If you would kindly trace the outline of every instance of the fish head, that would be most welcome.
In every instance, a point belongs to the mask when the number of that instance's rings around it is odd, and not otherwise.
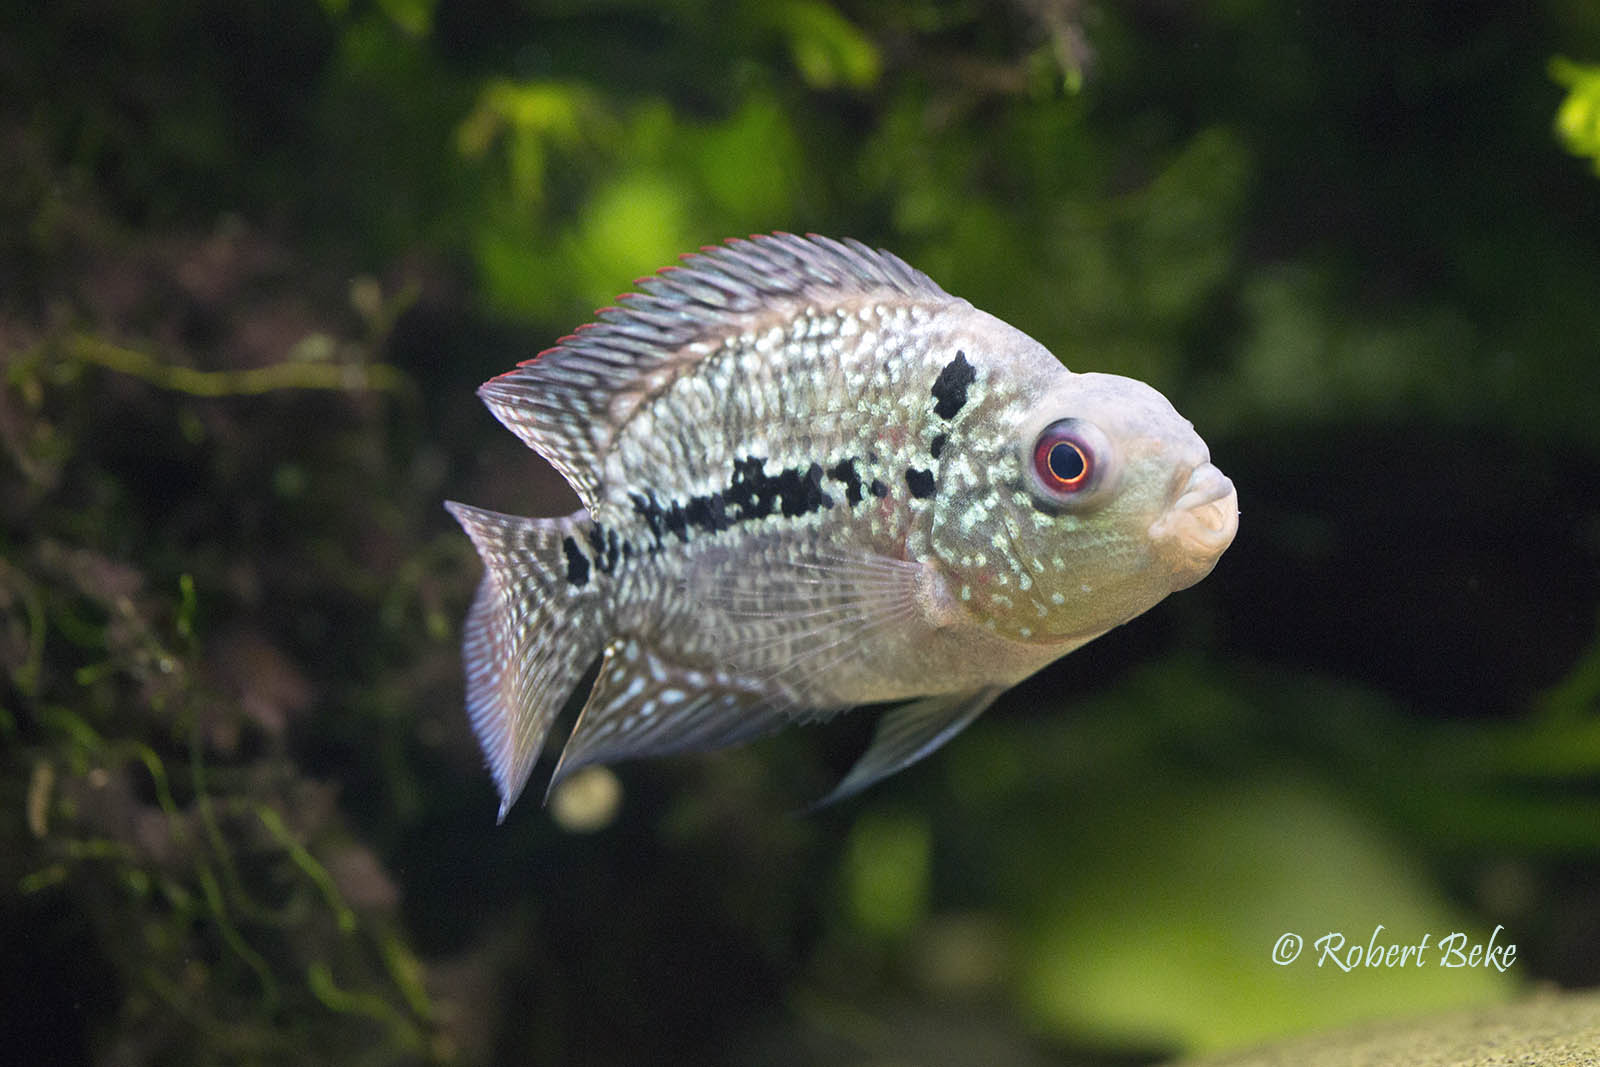
[[[1232,483],[1212,462],[1205,442],[1159,391],[1140,381],[1109,373],[1063,374],[1039,388],[995,399],[1006,409],[990,412],[986,439],[966,441],[986,478],[952,508],[932,541],[957,579],[966,608],[988,629],[1015,640],[1050,643],[1086,640],[1147,610],[1170,593],[1190,586],[1208,574],[1237,531],[1237,497]]]

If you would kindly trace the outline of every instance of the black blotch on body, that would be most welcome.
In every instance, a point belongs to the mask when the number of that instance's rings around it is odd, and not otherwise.
[[[773,475],[766,474],[764,460],[754,457],[734,461],[734,476],[727,491],[723,494],[725,501],[739,509],[734,521],[765,518],[776,511],[785,517],[799,517],[833,505],[833,499],[820,488],[824,472],[820,464],[814,462],[806,468],[790,468]]]
[[[868,486],[868,491],[876,498],[882,499],[888,495],[889,491],[888,486],[879,479],[874,478]]]
[[[799,517],[832,506],[832,499],[820,489],[823,473],[820,464],[812,463],[803,473],[797,468],[790,468],[780,473],[776,479],[779,492],[781,511],[785,517]]]
[[[734,461],[734,472],[728,489],[724,495],[727,502],[738,509],[738,520],[763,518],[771,514],[777,495],[776,487],[765,473],[764,466],[765,460],[750,457]]]
[[[662,511],[655,498],[653,491],[643,494],[630,492],[630,499],[636,511],[645,522],[653,540],[652,551],[659,551],[663,544],[663,521]]]
[[[590,567],[589,562],[576,542],[571,536],[563,539],[562,546],[567,562],[567,579],[573,586],[582,586],[588,581]]]
[[[935,480],[931,470],[926,469],[906,468],[905,479],[912,497],[919,499],[926,499],[932,497],[935,492]]]
[[[856,469],[854,459],[846,458],[827,471],[831,478],[844,484],[847,503],[852,507],[860,503],[863,498],[861,477]]]
[[[943,368],[932,386],[931,393],[936,402],[934,410],[937,415],[947,420],[952,419],[966,403],[968,386],[977,378],[975,368],[968,362],[963,351],[958,351],[955,358]]]
[[[630,497],[636,512],[645,521],[653,540],[652,551],[659,551],[663,546],[664,534],[669,532],[677,536],[680,542],[687,542],[689,520],[682,505],[675,502],[665,508],[657,501],[654,491],[650,490],[643,494],[631,492]]]
[[[586,531],[585,535],[593,551],[594,566],[602,573],[609,574],[614,571],[621,554],[621,542],[615,530],[606,528],[598,523],[592,523]]]
[[[930,443],[930,453],[932,458],[936,460],[940,458],[942,452],[948,441],[948,434],[944,433],[940,433],[934,437]]]
[[[683,507],[674,501],[670,508],[664,510],[663,517],[663,523],[667,530],[677,536],[680,542],[688,542],[688,521]]]
[[[709,532],[716,532],[727,529],[733,524],[727,515],[723,494],[719,492],[704,496],[694,497],[684,509],[685,517],[690,526]]]

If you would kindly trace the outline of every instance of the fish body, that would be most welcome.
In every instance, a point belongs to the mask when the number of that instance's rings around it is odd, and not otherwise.
[[[524,787],[555,716],[597,656],[601,669],[551,780],[591,763],[729,745],[865,703],[911,701],[886,712],[867,751],[828,800],[850,794],[928,754],[968,724],[1006,688],[1208,573],[1237,530],[1237,496],[1192,428],[1153,387],[1116,375],[1071,372],[1029,336],[955,297],[893,255],[852,242],[776,233],[708,248],[649,278],[559,345],[480,387],[490,411],[571,482],[584,507],[566,518],[525,519],[448,502],[487,565],[462,638],[469,716],[501,795],[501,819]]]

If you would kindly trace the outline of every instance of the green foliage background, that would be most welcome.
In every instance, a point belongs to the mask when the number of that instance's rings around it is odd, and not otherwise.
[[[958,0],[538,3],[527,0],[185,0],[148,6],[72,1],[0,16],[0,727],[0,1033],[56,1062],[1127,1063],[1221,1049],[1331,1024],[1503,1000],[1538,984],[1600,985],[1600,183],[1600,16],[1592,3],[1365,5]],[[865,715],[729,753],[627,766],[541,811],[527,800],[502,828],[463,715],[456,631],[479,571],[441,498],[542,515],[571,507],[566,488],[480,409],[472,388],[566,333],[635,278],[721,237],[777,229],[849,235],[889,248],[1083,368],[1144,377],[1193,419],[1241,490],[1243,529],[1212,578],[1024,685],[938,757],[841,808],[797,820],[865,741]],[[1316,968],[1309,942],[1332,930],[1361,945],[1380,923],[1384,943],[1462,931],[1519,946],[1510,971]],[[1274,941],[1302,933],[1308,955],[1275,967]]]

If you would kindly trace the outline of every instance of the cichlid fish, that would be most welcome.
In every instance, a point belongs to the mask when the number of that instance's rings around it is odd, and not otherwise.
[[[855,242],[777,233],[710,247],[651,277],[555,347],[481,386],[479,394],[497,418],[560,471],[585,506],[566,518],[520,518],[448,502],[487,566],[463,631],[468,714],[499,791],[501,820],[523,789],[554,718],[597,657],[600,672],[554,770],[552,786],[584,764],[729,745],[865,703],[911,701],[885,712],[868,749],[826,801],[849,795],[927,755],[964,728],[1011,685],[1208,574],[1237,531],[1237,495],[1190,424],[1150,385],[1117,375],[1070,372],[1037,341],[947,292],[897,257]]]

